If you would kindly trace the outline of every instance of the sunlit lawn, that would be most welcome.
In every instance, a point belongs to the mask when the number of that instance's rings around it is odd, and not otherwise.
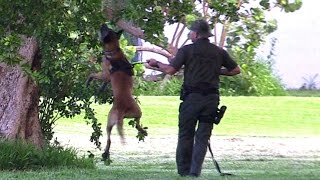
[[[320,140],[320,97],[221,97],[221,104],[228,106],[228,110],[223,120],[220,125],[215,127],[214,134],[219,136],[242,137],[282,138],[291,137],[299,138],[304,137],[314,137],[319,139],[318,144]],[[97,158],[97,169],[93,170],[77,169],[61,169],[18,172],[0,172],[0,179],[104,179],[182,179],[176,174],[174,154],[161,154],[158,149],[142,155],[114,156],[114,162],[109,166],[105,166]],[[235,158],[230,155],[230,157],[223,157],[222,168],[237,175],[233,177],[220,177],[215,171],[211,161],[207,158],[205,163],[202,177],[200,179],[287,179],[320,179],[320,166],[319,155],[305,155],[304,158],[298,157],[283,157],[271,156],[267,158]],[[148,127],[149,136],[154,137],[176,137],[177,131],[177,122],[179,99],[178,97],[140,97],[141,105],[143,116],[142,121],[144,126]],[[71,135],[74,137],[85,137],[90,134],[90,127],[86,125],[82,115],[72,119],[61,119],[58,123],[56,130],[58,134],[67,135]],[[110,105],[95,105],[97,116],[104,129]],[[126,125],[126,134],[130,137],[134,137],[136,132],[133,128]],[[90,144],[86,138],[77,141]],[[125,145],[122,147],[130,149],[130,145]],[[173,143],[170,148],[174,146]]]
[[[214,131],[215,135],[225,135],[232,136],[236,135],[247,136],[289,136],[315,136],[320,135],[320,98],[316,97],[221,97],[221,105],[227,105],[228,109],[220,125],[216,127]],[[156,135],[165,135],[176,134],[178,121],[177,119],[178,115],[179,98],[174,96],[170,97],[156,96],[139,97],[143,114],[142,120],[143,125],[149,127],[149,133]],[[99,121],[105,126],[110,105],[94,105]],[[68,129],[68,125],[75,125],[86,126],[82,115],[72,119],[63,119],[58,123]],[[76,127],[70,129],[77,131]],[[132,129],[131,127],[127,126],[127,129]]]

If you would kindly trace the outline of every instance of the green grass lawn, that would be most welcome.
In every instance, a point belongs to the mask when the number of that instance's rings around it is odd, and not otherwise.
[[[221,104],[229,106],[224,119],[220,125],[215,127],[214,134],[220,137],[228,136],[235,137],[256,137],[274,139],[282,139],[286,140],[287,137],[299,138],[308,137],[313,137],[320,140],[320,97],[221,97]],[[97,169],[93,170],[81,169],[55,169],[51,170],[45,169],[36,171],[0,172],[0,179],[104,179],[184,179],[176,175],[174,154],[167,154],[152,151],[144,154],[136,154],[120,156],[114,156],[114,162],[109,166],[105,166],[99,161],[97,161]],[[233,177],[221,177],[217,174],[211,161],[207,158],[205,163],[203,173],[201,179],[264,179],[268,180],[279,179],[320,179],[320,154],[306,154],[305,155],[293,157],[289,155],[285,157],[274,155],[267,157],[262,156],[255,158],[238,158],[231,155],[226,157],[217,156],[223,170],[237,175]],[[178,97],[140,97],[141,105],[143,116],[142,121],[144,126],[149,127],[149,135],[153,137],[160,136],[158,137],[169,136],[176,137],[177,131],[177,126],[178,106],[180,102]],[[90,128],[84,123],[83,116],[77,116],[76,118],[60,120],[56,128],[57,133],[70,134],[76,136],[84,136],[90,133]],[[110,105],[95,105],[98,119],[105,126]],[[125,129],[128,136],[133,136],[136,132],[133,128],[126,125]],[[125,145],[122,147],[130,149],[130,145]],[[234,153],[238,150],[234,148]],[[320,141],[313,143],[318,144]],[[316,152],[320,152],[319,148]]]
[[[215,127],[214,135],[225,135],[232,136],[236,135],[245,136],[272,136],[276,137],[311,136],[316,136],[320,135],[320,98],[316,97],[221,97],[221,105],[227,105],[228,109],[221,123]],[[139,97],[143,114],[142,120],[143,125],[149,127],[149,133],[156,135],[171,135],[177,133],[179,98],[174,96],[152,96],[148,97]],[[59,121],[60,126],[67,128],[69,124],[73,126],[76,124],[80,128],[71,128],[77,131],[76,133],[81,133],[81,126],[86,127],[82,115],[72,119],[63,119]],[[94,105],[99,121],[105,126],[110,105]],[[126,129],[133,129],[127,125]]]
[[[40,180],[48,180],[46,179],[55,180],[59,179],[82,180],[116,180],[142,180],[146,179],[151,180],[172,180],[193,179],[191,178],[182,178],[177,175],[175,171],[175,166],[173,162],[158,162],[156,159],[153,163],[135,162],[127,162],[115,163],[109,166],[98,165],[98,168],[94,170],[78,169],[64,169],[44,170],[21,172],[1,172],[0,179],[17,179]],[[320,163],[313,161],[297,161],[289,159],[282,159],[284,160],[261,161],[224,161],[224,170],[227,166],[228,172],[233,172],[236,176],[222,177],[217,174],[213,168],[213,165],[209,162],[205,162],[204,170],[200,179],[206,179],[210,180],[215,179],[223,180],[230,179],[239,180],[237,179],[268,180],[277,180],[281,179],[286,180],[314,180],[319,179],[320,175],[319,171]]]

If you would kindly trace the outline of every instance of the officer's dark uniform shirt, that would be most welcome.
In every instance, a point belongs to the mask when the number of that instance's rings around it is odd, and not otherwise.
[[[237,67],[237,63],[231,58],[225,50],[209,42],[208,38],[199,39],[192,44],[184,46],[179,49],[175,57],[170,64],[173,67],[178,70],[185,64],[184,77],[184,85],[196,87],[200,83],[207,84],[211,87],[219,88],[219,78],[221,67],[222,65],[230,71]]]

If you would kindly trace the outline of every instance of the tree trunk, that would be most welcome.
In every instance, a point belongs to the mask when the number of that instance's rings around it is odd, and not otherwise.
[[[38,106],[39,102],[39,89],[38,87],[31,77],[27,76],[21,69],[20,65],[10,66],[0,62],[0,137],[7,139],[21,139],[32,143],[41,148],[44,144],[44,140],[39,119],[39,110]],[[27,63],[32,67],[32,71],[38,69],[40,66],[39,47],[35,39],[31,38],[22,37],[22,45],[19,50],[19,55],[22,59],[22,63]]]

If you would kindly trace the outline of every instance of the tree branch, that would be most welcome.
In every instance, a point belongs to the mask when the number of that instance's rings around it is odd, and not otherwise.
[[[169,52],[175,55],[177,52],[180,39],[184,30],[185,30],[186,26],[184,23],[183,26],[179,33],[178,33],[175,46],[173,48],[172,46],[172,50],[171,48],[172,52]]]
[[[136,48],[136,51],[146,51],[151,52],[162,55],[163,56],[169,59],[170,59],[174,56],[167,51],[168,50],[151,47],[139,46],[134,47]]]
[[[134,27],[131,23],[125,21],[120,19],[116,23],[116,25],[125,31],[138,38],[140,38],[146,40],[144,34],[144,32],[139,28]]]
[[[179,22],[177,26],[173,35],[172,42],[171,40],[170,46],[173,46],[173,44],[176,38],[176,35],[181,23]]]
[[[203,15],[206,20],[208,17],[208,4],[206,0],[203,0],[202,7],[203,5],[202,9],[203,7]]]
[[[181,46],[184,46],[187,42],[189,39],[186,39],[182,44]]]
[[[224,43],[226,38],[227,32],[229,28],[229,18],[226,20],[225,20],[222,31],[221,35],[220,40],[219,46],[222,47],[224,46]]]
[[[230,23],[230,17],[228,17],[224,23],[221,36],[219,46],[222,47],[224,46],[225,38],[226,40],[227,33],[229,29]],[[237,9],[239,9],[242,3],[242,0],[238,0],[237,3]]]
[[[215,19],[214,26],[214,40],[216,46],[217,44],[217,19]]]
[[[239,9],[242,3],[242,0],[238,0],[237,8]]]
[[[134,26],[131,22],[126,21],[122,19],[117,19],[116,21],[116,25],[120,28],[127,32],[128,33],[138,38],[143,39],[147,41],[149,41],[146,38],[144,33],[142,29]],[[104,10],[106,17],[109,21],[115,21],[114,13],[113,9],[112,9],[109,7]],[[154,44],[164,49],[166,49],[168,48],[163,45],[159,44]]]

